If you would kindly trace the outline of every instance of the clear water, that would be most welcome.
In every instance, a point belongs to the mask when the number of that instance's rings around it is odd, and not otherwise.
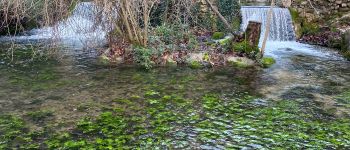
[[[164,133],[169,143],[164,145],[176,148],[224,149],[236,144],[236,148],[270,148],[269,138],[261,138],[259,133],[252,132],[256,126],[255,123],[269,123],[262,120],[256,120],[249,123],[249,116],[253,115],[259,118],[258,114],[250,114],[251,109],[269,109],[275,103],[282,100],[302,103],[301,108],[297,110],[312,116],[311,118],[324,122],[331,118],[350,118],[350,109],[347,97],[339,101],[339,95],[350,90],[350,62],[343,59],[333,50],[313,46],[287,42],[269,42],[267,55],[275,57],[278,63],[268,69],[254,68],[237,68],[229,67],[201,70],[194,70],[186,67],[164,68],[156,68],[147,72],[134,66],[114,67],[97,65],[91,53],[77,53],[63,59],[59,62],[53,61],[37,62],[30,65],[20,61],[14,63],[15,65],[6,65],[5,60],[0,60],[0,113],[23,116],[31,129],[39,131],[48,128],[54,128],[55,132],[64,132],[75,128],[78,121],[86,117],[95,118],[104,112],[116,109],[125,109],[134,117],[145,117],[155,115],[158,119],[169,113],[180,117],[177,122],[171,119],[164,123],[152,126],[161,127],[168,124],[172,129]],[[230,117],[223,115],[232,113],[233,106],[240,105],[240,110],[249,114],[244,123],[235,121],[235,116]],[[40,110],[49,110],[54,114],[50,117],[34,121],[28,118],[28,114]],[[219,105],[207,106],[205,95],[217,95],[222,100]],[[169,97],[177,101],[157,101],[157,95],[164,98]],[[139,137],[142,142],[152,138],[144,135]],[[254,99],[249,103],[242,101],[247,96]],[[156,95],[155,99],[149,99],[146,95]],[[122,99],[128,99],[130,102],[117,102]],[[152,113],[155,107],[159,115]],[[275,131],[275,134],[288,134]],[[152,122],[152,117],[145,120]],[[245,128],[250,124],[253,128]],[[163,145],[158,143],[155,147]],[[135,129],[130,125],[130,130]],[[265,127],[262,131],[269,128]]]
[[[12,114],[23,118],[30,130],[48,132],[47,134],[62,133],[70,132],[75,140],[82,138],[88,139],[100,134],[88,135],[76,131],[77,125],[84,118],[88,117],[94,119],[99,118],[101,113],[112,112],[123,116],[124,120],[128,118],[139,123],[131,123],[122,129],[131,132],[139,128],[145,129],[146,133],[132,134],[132,138],[126,145],[151,149],[155,148],[162,149],[172,148],[177,149],[269,149],[278,147],[285,148],[290,146],[295,149],[309,148],[314,149],[335,149],[329,141],[321,140],[317,141],[313,136],[317,137],[327,131],[326,138],[341,134],[337,127],[319,128],[314,125],[325,124],[345,125],[344,130],[349,121],[338,124],[337,119],[350,119],[350,99],[341,95],[350,91],[350,62],[345,60],[333,50],[320,47],[302,44],[291,41],[294,34],[288,32],[290,24],[285,16],[274,16],[281,18],[277,30],[273,30],[268,43],[266,54],[275,58],[278,62],[269,69],[255,68],[241,68],[227,67],[210,69],[196,70],[185,67],[177,67],[157,68],[147,71],[134,66],[122,66],[116,67],[99,65],[95,59],[96,53],[95,49],[81,48],[75,44],[62,44],[67,48],[59,48],[60,60],[32,61],[28,58],[16,59],[10,64],[7,51],[10,47],[6,45],[1,45],[0,74],[0,114]],[[35,119],[30,117],[33,112],[46,110],[52,111],[52,115]],[[345,149],[350,146],[350,138],[349,133],[338,139]],[[243,8],[248,12],[252,11],[258,17],[266,12],[265,8]],[[275,107],[280,102],[293,103],[284,107]],[[29,46],[24,45],[20,39],[21,47],[26,47],[20,51],[28,51]],[[324,144],[320,147],[316,144],[308,144],[316,141]],[[300,103],[300,107],[295,108],[293,102]],[[34,143],[45,143],[40,138]],[[282,14],[287,15],[285,11],[278,9]],[[252,18],[245,16],[244,22]],[[306,122],[294,123],[301,120]],[[66,39],[73,39],[68,35]],[[119,134],[112,138],[119,138]],[[118,122],[118,118],[112,122]]]

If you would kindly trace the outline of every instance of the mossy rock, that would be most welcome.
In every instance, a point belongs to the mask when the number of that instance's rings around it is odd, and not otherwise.
[[[203,66],[200,62],[196,61],[192,61],[191,63],[190,61],[189,67],[193,69],[199,69],[203,68]]]
[[[109,65],[110,63],[111,62],[109,57],[105,55],[102,55],[98,57],[98,64],[103,65]]]
[[[253,67],[255,64],[256,63],[252,60],[248,58],[244,57],[228,57],[227,60],[227,62],[231,65],[235,67],[242,68]]]
[[[251,66],[241,61],[236,61],[238,62],[230,62],[230,64],[236,67],[241,68],[246,68],[251,67]]]
[[[227,46],[231,45],[232,41],[232,37],[228,38],[225,38],[218,41],[221,46]]]
[[[225,33],[223,32],[214,32],[212,36],[212,39],[216,40],[221,39],[223,39],[225,37]]]
[[[262,57],[261,63],[264,68],[268,68],[272,66],[272,65],[276,63],[276,60],[274,58],[270,57],[264,57],[263,59]]]

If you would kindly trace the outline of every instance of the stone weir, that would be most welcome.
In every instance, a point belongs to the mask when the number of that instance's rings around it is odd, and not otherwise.
[[[277,7],[273,8],[273,15],[268,40],[273,41],[295,41],[295,34],[293,26],[292,19],[290,12],[287,8],[282,8]],[[267,20],[268,18],[268,14],[270,7],[268,6],[242,6],[241,10],[242,16],[242,23],[241,27],[242,31],[245,31],[249,22],[250,21],[262,22],[262,34],[260,35],[264,35],[266,27]]]

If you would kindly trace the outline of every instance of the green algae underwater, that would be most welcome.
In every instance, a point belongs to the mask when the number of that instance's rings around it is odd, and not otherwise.
[[[1,51],[0,72],[0,149],[287,149],[350,149],[350,121],[349,117],[350,89],[347,83],[349,78],[348,64],[344,65],[345,69],[338,66],[339,61],[323,64],[318,62],[317,58],[306,58],[296,55],[291,58],[296,65],[290,65],[291,71],[302,70],[301,77],[308,73],[313,73],[312,77],[305,77],[311,82],[320,86],[293,87],[286,90],[282,90],[280,96],[275,97],[275,92],[269,95],[260,89],[266,89],[273,84],[283,84],[287,81],[280,82],[281,68],[286,68],[277,64],[268,69],[258,68],[235,68],[193,69],[189,67],[180,67],[158,68],[146,71],[133,66],[116,67],[95,65],[92,60],[84,61],[79,58],[70,58],[58,61],[54,59],[42,57],[33,57],[33,51],[27,50],[17,50],[14,58],[10,58],[5,51]],[[310,66],[317,62],[322,68],[330,64],[337,69],[312,70]],[[275,88],[282,89],[280,85]],[[327,99],[322,101],[319,97]]]

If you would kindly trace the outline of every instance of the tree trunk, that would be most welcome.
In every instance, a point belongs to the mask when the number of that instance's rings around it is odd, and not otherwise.
[[[249,23],[245,32],[246,39],[249,45],[254,46],[258,46],[261,33],[261,23],[259,22],[249,21]]]

